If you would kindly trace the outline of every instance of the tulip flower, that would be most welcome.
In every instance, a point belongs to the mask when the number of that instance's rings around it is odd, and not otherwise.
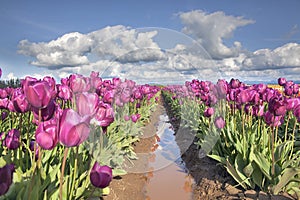
[[[294,108],[293,113],[294,115],[297,119],[298,123],[300,123],[300,105],[298,105]]]
[[[28,102],[34,107],[38,109],[41,109],[47,107],[50,102],[53,98],[55,92],[51,87],[48,82],[44,81],[37,80],[33,78],[27,76],[23,82],[23,87],[24,93]]]
[[[89,135],[90,131],[89,123],[90,121],[90,117],[88,116],[81,117],[78,113],[71,109],[65,109],[62,114],[59,125],[59,141],[64,145],[68,147],[77,146],[79,145],[87,139]]]
[[[58,97],[64,100],[70,100],[72,98],[72,94],[71,90],[67,85],[59,84],[57,86],[58,93]]]
[[[99,76],[99,72],[96,72],[92,71],[90,75],[90,79],[91,85],[92,88],[97,90],[100,86],[101,88],[102,82],[102,80]]]
[[[272,97],[274,98],[270,99],[268,110],[272,113],[277,116],[281,116],[280,115],[284,116],[286,112],[286,107],[284,101],[276,97]]]
[[[237,79],[232,79],[234,78],[231,79],[229,84],[232,89],[236,89],[236,88],[240,87],[240,81]]]
[[[141,116],[139,113],[137,114],[135,114],[131,115],[131,118],[132,122],[136,123],[137,121]]]
[[[104,188],[108,186],[112,180],[112,170],[109,166],[103,165],[105,166],[101,166],[98,162],[96,162],[93,167],[90,173],[90,180],[92,184],[96,187],[100,188]]]
[[[43,122],[39,123],[39,124],[36,130],[35,135],[36,140],[37,144],[43,148],[43,149],[50,150],[54,148],[58,142],[57,125],[55,121],[53,119],[52,121],[48,123]]]
[[[20,113],[24,113],[28,111],[29,109],[29,104],[24,94],[21,89],[22,88],[17,88],[16,90],[15,88],[13,95],[12,94],[12,99],[11,101],[15,111]]]
[[[224,117],[219,116],[218,118],[217,116],[214,122],[215,126],[219,129],[221,129],[225,127],[225,122],[223,118]]]
[[[56,107],[57,107],[56,103],[52,100],[53,101],[50,101],[48,105],[46,105],[48,106],[42,109],[32,108],[32,109],[34,116],[34,120],[37,122],[39,122],[39,120],[44,121],[46,121],[52,118],[55,112]],[[41,111],[41,119],[39,119],[39,111]]]
[[[9,188],[12,183],[13,177],[13,173],[15,170],[15,168],[13,164],[8,164],[1,168],[0,169],[0,196],[5,194],[9,189]]]
[[[105,91],[103,97],[103,102],[111,104],[113,100],[114,95],[112,90],[108,90],[110,91]]]
[[[13,150],[17,149],[20,145],[20,134],[19,130],[15,129],[13,129],[9,131],[8,132],[4,140],[3,141],[3,146],[6,146],[8,149]]]
[[[96,93],[92,93],[84,92],[82,93],[78,93],[76,96],[76,107],[78,112],[81,116],[90,115],[88,116],[93,116],[96,112],[99,101],[99,98],[97,94]]]
[[[73,93],[86,92],[90,90],[91,86],[90,82],[90,78],[89,77],[85,77],[81,75],[77,74],[71,74],[69,78],[69,85]]]
[[[269,111],[267,111],[264,115],[264,119],[267,125],[271,126],[271,127],[275,126],[273,127],[281,126],[279,125],[283,124],[283,118],[280,114],[280,116],[276,116]]]
[[[206,110],[204,112],[204,116],[209,118],[210,117],[214,114],[214,108],[210,107],[206,108]]]
[[[284,86],[286,83],[287,82],[286,79],[281,77],[281,78],[278,79],[278,83],[280,86]]]
[[[110,125],[114,120],[114,112],[112,106],[103,102],[99,102],[98,108],[96,113],[95,116],[96,120],[98,121],[98,125],[101,126],[106,127]]]

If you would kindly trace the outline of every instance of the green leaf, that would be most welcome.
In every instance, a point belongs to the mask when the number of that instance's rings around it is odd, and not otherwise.
[[[261,170],[264,175],[270,180],[272,180],[272,178],[270,174],[271,164],[267,158],[262,154],[259,152],[253,152],[255,153],[251,154],[252,158]]]
[[[286,168],[283,173],[277,185],[274,186],[273,189],[274,194],[278,194],[291,180],[292,179],[293,179],[295,175],[300,174],[300,169],[298,168]]]
[[[245,189],[247,189],[247,187],[245,183],[244,182],[244,181],[239,175],[235,169],[230,163],[227,159],[226,167],[229,174],[236,180],[239,185],[240,185]]]
[[[121,176],[127,174],[127,172],[125,170],[121,169],[115,169],[111,170],[113,171],[113,176]]]

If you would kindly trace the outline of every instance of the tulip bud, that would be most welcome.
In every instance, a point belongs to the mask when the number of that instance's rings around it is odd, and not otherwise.
[[[58,142],[57,128],[57,124],[53,121],[49,122],[51,123],[40,122],[38,126],[35,133],[35,136],[37,144],[43,148],[43,149],[50,150],[54,148]]]
[[[287,82],[286,79],[281,77],[281,78],[278,79],[278,83],[280,86],[284,86],[286,83]]]
[[[64,145],[68,147],[77,146],[79,145],[87,139],[89,135],[90,131],[89,123],[90,121],[90,117],[88,116],[81,117],[78,113],[71,109],[65,109],[62,114],[59,125],[59,141]]]
[[[96,162],[93,167],[90,173],[90,180],[92,184],[96,187],[100,188],[104,188],[108,186],[112,180],[112,169],[106,165],[102,166],[97,162]]]
[[[209,118],[210,117],[214,114],[214,108],[210,107],[208,107],[204,112],[204,116]]]
[[[215,126],[219,129],[221,129],[225,127],[225,122],[223,118],[224,117],[219,116],[218,118],[217,116],[214,122]]]
[[[9,188],[12,183],[13,177],[13,173],[15,170],[15,168],[13,164],[8,164],[1,168],[0,169],[0,196],[5,194],[9,189]]]
[[[58,86],[57,84],[58,96],[58,97],[64,100],[70,100],[72,98],[72,94],[70,88],[66,85],[59,84]]]
[[[81,75],[77,74],[72,74],[71,76],[70,74],[69,81],[70,87],[73,92],[73,93],[86,92],[90,90],[91,86],[90,82],[90,78],[89,77],[85,77]]]
[[[141,116],[139,113],[137,114],[135,114],[131,115],[131,118],[132,122],[136,123],[137,121]]]
[[[17,149],[20,145],[20,134],[19,130],[15,129],[13,129],[9,131],[6,136],[3,142],[3,145],[7,147],[8,149],[13,150]]]

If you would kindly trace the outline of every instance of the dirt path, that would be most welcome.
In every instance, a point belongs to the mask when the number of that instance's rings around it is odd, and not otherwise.
[[[145,188],[149,175],[151,176],[151,174],[143,173],[129,173],[123,176],[114,178],[110,185],[110,195],[103,197],[103,200],[143,200],[147,199]],[[159,116],[162,112],[162,105],[158,105],[155,110],[152,114],[149,122],[143,129],[143,136],[138,143],[136,143],[134,147],[136,153],[150,153],[152,148],[156,141],[154,136],[156,132],[156,125],[159,119]],[[148,165],[145,162],[144,165]],[[146,168],[148,166],[143,166]]]
[[[198,152],[196,145],[192,145],[182,153],[182,159],[185,163],[188,170],[196,182],[193,187],[193,200],[209,200],[222,199],[227,200],[240,199],[249,200],[254,199],[271,200],[291,200],[292,198],[286,194],[279,196],[271,196],[263,192],[249,191],[244,191],[239,188],[234,187],[235,183],[232,179],[226,172],[224,169],[217,165],[217,163],[207,157],[201,159],[197,156]],[[150,200],[147,196],[145,187],[152,174],[143,172],[144,173],[129,173],[123,176],[117,177],[114,178],[110,185],[110,194],[103,197],[103,200]],[[144,134],[140,141],[135,144],[135,153],[150,153],[156,141],[155,137],[156,131],[156,124],[158,123],[159,117],[163,111],[163,104],[161,101],[151,116],[148,124],[143,129]],[[177,129],[176,140],[178,145],[180,148],[180,141],[184,141],[184,134],[179,134]],[[148,169],[148,160],[140,163],[144,169]],[[178,127],[179,122],[173,121],[173,127]]]

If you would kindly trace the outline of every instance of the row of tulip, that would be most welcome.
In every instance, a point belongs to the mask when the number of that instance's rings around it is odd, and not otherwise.
[[[220,79],[215,85],[208,81],[193,80],[182,85],[172,86],[166,87],[163,92],[163,96],[173,110],[177,119],[180,119],[180,125],[189,127],[197,139],[197,144],[200,148],[199,155],[207,155],[221,163],[232,177],[236,180],[239,185],[246,189],[257,189],[276,194],[283,192],[300,195],[300,129],[300,110],[299,85],[280,77],[278,84],[283,88],[283,92],[270,88],[264,84],[247,85],[241,82],[237,79],[233,79],[229,82]]]
[[[53,77],[45,77],[41,80],[31,77],[27,77],[21,81],[21,86],[17,88],[6,88],[0,89],[0,108],[1,114],[0,121],[1,125],[0,144],[0,199],[77,199],[103,195],[108,191],[107,187],[113,176],[126,173],[122,168],[125,159],[136,159],[132,144],[140,139],[141,128],[148,119],[156,103],[159,87],[147,85],[137,85],[134,81],[115,78],[111,80],[102,80],[98,73],[92,72],[89,77],[77,74],[73,74],[66,78],[61,79],[61,83],[57,84]]]

